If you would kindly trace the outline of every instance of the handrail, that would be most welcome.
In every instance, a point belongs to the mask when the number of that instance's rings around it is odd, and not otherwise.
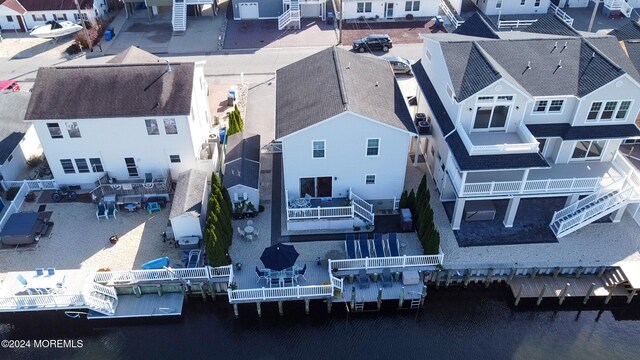
[[[528,26],[536,22],[538,20],[536,19],[532,19],[530,20],[498,20],[498,29],[505,28],[515,28]]]
[[[580,200],[575,202],[564,208],[558,211],[554,212],[554,216],[552,218],[552,224],[558,219],[575,212],[579,209],[601,197],[607,194],[620,189],[624,186],[626,178],[621,178],[615,182]]]
[[[214,267],[207,267],[175,269],[169,268],[153,270],[134,270],[124,271],[102,272],[96,272],[93,279],[97,283],[123,283],[127,284],[132,283],[148,281],[166,281],[177,280],[181,281],[192,280],[208,280],[223,277],[230,276],[231,273],[230,266]]]
[[[550,2],[550,9],[557,15],[566,23],[571,26],[573,25],[574,19],[556,5],[554,3]]]
[[[321,285],[299,286],[300,285],[292,287],[264,288],[246,289],[239,289],[233,290],[230,288],[227,289],[229,303],[236,303],[246,301],[257,301],[295,299],[315,298],[324,297],[329,297],[333,295],[333,285]]]
[[[419,267],[441,265],[443,260],[444,254],[440,253],[436,255],[424,255],[391,257],[369,258],[353,259],[329,260],[330,269],[345,270],[373,269],[388,268],[402,268]]]
[[[455,11],[450,9],[447,4],[444,0],[440,0],[439,5],[439,6],[454,26],[456,28],[457,28],[464,23],[464,20],[458,18],[456,15]]]

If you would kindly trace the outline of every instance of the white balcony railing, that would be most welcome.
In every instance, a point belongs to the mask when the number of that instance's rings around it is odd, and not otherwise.
[[[573,25],[574,19],[552,2],[550,2],[550,10],[553,12],[561,19],[566,23],[571,26]]]
[[[318,298],[323,298],[333,296],[333,285],[312,285],[310,286],[299,286],[287,287],[269,288],[241,289],[233,290],[229,288],[227,291],[230,303],[252,302],[261,301],[269,301],[293,299]]]
[[[445,16],[449,19],[453,26],[456,28],[463,24],[464,20],[458,18],[456,14],[455,10],[449,8],[449,7],[446,1],[442,0],[440,0],[439,5],[440,9],[444,12]]]
[[[113,283],[111,284],[124,283],[133,283],[149,281],[178,280],[178,279],[187,280],[207,280],[215,278],[224,278],[231,275],[231,266],[213,267],[208,267],[175,269],[143,270],[118,271],[110,272],[96,272],[94,278],[95,282],[100,284]]]
[[[393,270],[398,269],[414,267],[420,267],[441,265],[443,260],[444,254],[441,253],[437,255],[423,255],[409,256],[391,257],[369,258],[355,259],[329,260],[329,267],[332,269],[343,270],[376,269],[389,268]]]
[[[516,28],[529,26],[537,21],[537,19],[526,19],[522,20],[498,20],[498,29],[514,29]]]
[[[464,130],[458,129],[458,133],[466,148],[470,155],[484,155],[510,153],[526,153],[537,152],[539,148],[539,143],[524,124],[520,124],[516,130],[516,133],[521,142],[519,143],[498,144],[486,145],[474,145],[468,134]]]

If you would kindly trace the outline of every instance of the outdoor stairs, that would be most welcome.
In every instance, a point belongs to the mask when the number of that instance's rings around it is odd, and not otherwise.
[[[362,312],[364,311],[364,307],[365,301],[364,303],[364,298],[361,298],[355,302],[355,305],[354,310],[357,312]]]
[[[298,0],[285,0],[284,4],[289,3],[289,8],[282,14],[278,18],[278,30],[293,29],[300,29],[301,25],[301,19],[300,6]]]
[[[620,11],[625,17],[630,18],[633,11],[633,7],[632,6],[628,4],[626,0],[605,0],[604,2],[604,6],[610,10],[615,11]]]
[[[624,182],[623,187],[611,187],[605,188],[569,205],[563,209],[554,213],[550,226],[551,229],[558,239],[585,226],[606,215],[626,206],[627,204],[640,201],[636,187],[630,182]]]
[[[606,287],[611,288],[615,287],[619,285],[627,283],[628,281],[623,271],[618,267],[607,271],[602,275],[602,279]]]
[[[173,32],[182,32],[186,31],[186,5],[185,0],[173,0],[173,7],[172,20]]]
[[[360,197],[355,194],[349,188],[349,197],[352,203],[353,207],[353,213],[360,219],[364,222],[365,226],[374,224],[375,213],[374,212],[373,205],[369,203]]]
[[[95,283],[92,283],[85,296],[85,301],[88,308],[105,315],[114,315],[118,302],[117,293],[116,295],[115,289]]]

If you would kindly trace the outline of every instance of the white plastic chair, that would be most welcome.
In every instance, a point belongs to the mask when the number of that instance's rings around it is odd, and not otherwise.
[[[247,240],[252,241],[253,239],[253,235],[251,234],[246,234],[245,236]]]
[[[242,238],[246,238],[244,237],[246,236],[244,231],[239,227],[237,229],[239,233]]]
[[[258,237],[259,233],[260,232],[256,229],[255,231],[254,229],[252,236],[257,237]]]
[[[253,226],[253,221],[252,220],[248,220],[247,222],[247,226]]]

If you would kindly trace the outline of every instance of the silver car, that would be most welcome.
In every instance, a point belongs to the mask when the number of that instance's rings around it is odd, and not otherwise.
[[[395,74],[396,73],[407,74],[411,75],[412,71],[410,62],[406,59],[401,57],[394,56],[390,56],[388,57],[384,57],[384,60],[388,61],[390,64]]]

